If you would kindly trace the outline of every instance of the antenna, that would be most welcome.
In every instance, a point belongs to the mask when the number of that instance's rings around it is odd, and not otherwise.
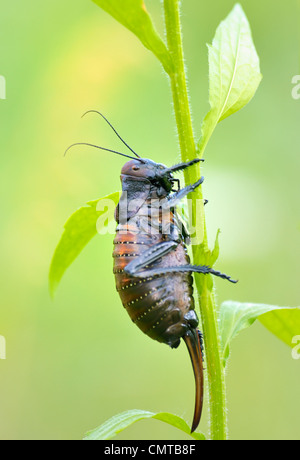
[[[122,142],[136,157],[141,158],[124,140],[119,134],[116,130],[103,114],[98,111],[94,110],[89,110],[82,115],[82,119],[86,114],[91,113],[95,113],[101,116],[107,123],[115,133],[117,136]]]
[[[144,162],[142,159],[133,157],[116,151],[99,146],[93,144],[87,143],[75,143],[68,147],[64,154],[65,157],[67,153],[72,147],[80,145],[83,145],[92,147],[106,151],[120,155],[131,159],[140,161],[144,163]]]

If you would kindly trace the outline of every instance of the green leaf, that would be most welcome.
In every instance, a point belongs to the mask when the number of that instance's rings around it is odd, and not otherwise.
[[[102,424],[101,426],[87,434],[84,440],[107,440],[112,438],[122,431],[138,421],[151,418],[162,421],[179,429],[197,440],[205,440],[205,436],[203,434],[195,432],[191,433],[188,425],[183,419],[173,414],[164,412],[156,413],[140,410],[130,410],[114,416]]]
[[[281,307],[263,304],[243,303],[231,301],[227,301],[222,304],[220,310],[220,328],[221,344],[223,356],[223,363],[225,367],[229,354],[229,349],[232,339],[237,336],[239,332],[250,326],[258,319],[273,333],[279,338],[292,347],[292,338],[300,331],[300,308],[292,307]]]
[[[209,49],[209,102],[211,108],[204,120],[202,126],[202,136],[199,145],[200,156],[202,156],[205,148],[212,134],[218,123],[244,107],[253,97],[261,81],[262,77],[260,70],[259,58],[256,51],[252,38],[250,26],[246,16],[241,6],[237,4],[229,15],[219,26],[214,37],[212,45],[208,45]]]
[[[87,205],[79,209],[69,218],[64,227],[64,231],[53,256],[50,268],[49,277],[49,288],[52,298],[66,270],[72,263],[88,243],[104,226],[105,220],[100,221],[99,218],[105,215],[106,221],[112,220],[113,216],[112,208],[116,206],[119,200],[120,192],[116,192],[98,200],[87,203]],[[110,212],[105,213],[105,206]]]
[[[160,61],[168,74],[172,74],[173,67],[170,54],[165,44],[155,29],[151,17],[147,11],[143,0],[92,0],[94,2],[137,36],[145,47],[154,53],[154,54]]]
[[[270,311],[270,312],[259,317],[259,320],[266,328],[289,346],[294,348],[295,342],[292,341],[294,337],[300,334],[300,308],[285,308],[287,309],[282,309]]]

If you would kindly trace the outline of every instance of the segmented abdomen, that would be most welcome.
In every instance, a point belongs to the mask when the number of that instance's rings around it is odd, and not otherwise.
[[[156,244],[166,240],[162,234],[143,234],[133,222],[126,226],[126,233],[120,232],[118,227],[114,243],[114,272],[116,280],[116,287],[124,306],[132,320],[142,331],[155,340],[168,344],[172,347],[177,347],[180,342],[180,338],[185,335],[189,324],[197,325],[197,317],[194,311],[193,286],[192,275],[183,273],[175,274],[168,274],[167,270],[168,266],[176,266],[189,264],[189,259],[184,242],[179,243],[175,250],[150,265],[149,269],[157,267],[164,267],[167,272],[163,275],[145,278],[132,277],[125,273],[124,269],[134,258],[138,257],[146,250]]]

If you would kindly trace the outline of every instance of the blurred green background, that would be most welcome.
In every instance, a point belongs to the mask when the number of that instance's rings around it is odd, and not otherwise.
[[[1,134],[1,293],[0,334],[6,337],[8,359],[0,361],[0,439],[77,439],[116,413],[133,408],[174,412],[191,421],[194,403],[194,382],[188,355],[184,345],[176,351],[150,340],[132,325],[115,291],[112,270],[112,236],[97,236],[68,271],[53,303],[49,298],[47,280],[50,261],[64,224],[71,213],[86,202],[119,189],[120,157],[83,148],[72,151],[65,159],[62,152],[73,142],[86,141],[117,149],[124,148],[106,124],[98,116],[80,117],[87,109],[99,109],[106,115],[135,150],[144,156],[173,165],[179,158],[169,85],[158,62],[132,35],[89,0],[13,1],[1,5],[0,74],[6,77],[7,100],[0,100]],[[264,78],[257,94],[249,106],[220,124],[206,151],[204,192],[208,199],[207,220],[210,238],[213,243],[217,227],[221,228],[221,255],[217,268],[241,280],[236,287],[216,279],[218,303],[229,299],[286,306],[299,306],[299,271],[297,276],[299,253],[299,120],[300,102],[291,97],[291,78],[299,73],[299,15],[296,0],[283,3],[266,0],[241,1],[251,24]],[[291,351],[258,323],[234,340],[227,376],[230,437],[234,439],[300,439],[300,361],[292,360]],[[206,43],[211,42],[219,22],[226,17],[235,2],[230,0],[185,0],[182,14],[186,63],[188,70],[195,131],[199,133],[201,121],[208,108],[208,71]],[[182,433],[157,421],[151,420],[137,424],[120,435],[118,439],[185,439]],[[159,0],[148,0],[147,5],[153,16],[158,29],[162,32]],[[207,416],[199,428],[206,432]]]

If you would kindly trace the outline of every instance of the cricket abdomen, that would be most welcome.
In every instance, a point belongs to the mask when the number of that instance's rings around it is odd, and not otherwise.
[[[124,272],[124,268],[135,258],[140,256],[142,252],[155,245],[166,240],[166,236],[161,234],[149,234],[141,233],[139,228],[130,222],[127,229],[122,226],[122,234],[118,229],[114,242],[114,272],[116,280],[116,287],[124,306],[132,320],[143,332],[153,339],[176,348],[180,342],[180,338],[184,336],[191,322],[195,328],[198,320],[194,310],[193,287],[192,275],[184,273],[168,274],[168,267],[189,264],[189,259],[184,242],[179,243],[176,249],[150,265],[149,269],[161,267],[165,269],[165,274],[146,278],[133,277]]]

